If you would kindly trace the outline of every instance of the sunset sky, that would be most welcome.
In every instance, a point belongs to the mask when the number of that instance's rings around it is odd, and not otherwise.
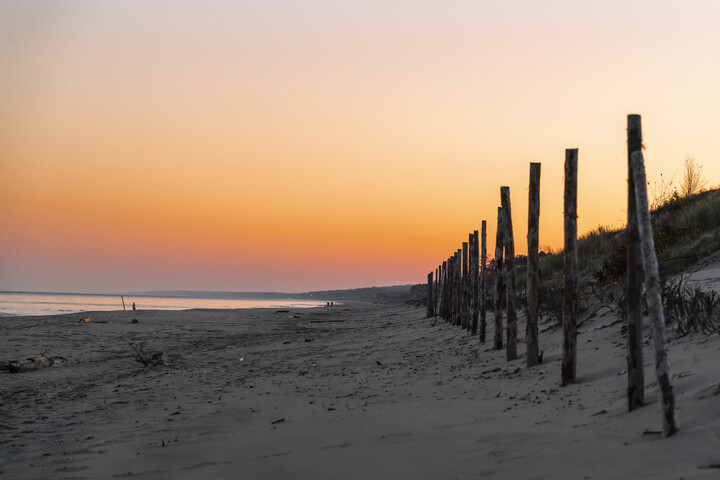
[[[693,154],[711,185],[720,183],[720,3],[716,1],[330,1],[25,1],[0,1],[0,290],[79,292],[129,292],[168,289],[243,291],[299,291],[425,282],[425,275],[450,255],[485,218],[492,252],[500,185],[510,186],[517,253],[526,253],[528,163],[542,162],[540,245],[557,248],[562,246],[562,173],[565,148],[579,148],[578,230],[581,234],[601,225],[622,226],[625,216],[626,163],[625,132],[627,113],[642,114],[649,182],[681,178],[683,157]]]

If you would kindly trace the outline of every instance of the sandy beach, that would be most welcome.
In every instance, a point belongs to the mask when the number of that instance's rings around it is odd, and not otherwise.
[[[527,370],[522,359],[506,363],[504,351],[495,351],[460,329],[425,316],[425,309],[400,302],[351,302],[331,307],[289,310],[219,310],[102,312],[46,317],[9,317],[0,319],[0,351],[6,361],[42,354],[65,356],[69,364],[26,373],[1,375],[0,477],[10,479],[185,478],[326,479],[607,478],[711,479],[720,476],[720,337],[697,334],[681,338],[671,335],[671,354],[680,432],[671,438],[662,437],[649,335],[645,342],[646,407],[631,413],[626,412],[625,339],[614,314],[606,307],[580,325],[578,341],[578,384],[560,388],[561,331],[546,322],[540,327],[544,364]],[[130,345],[144,343],[146,351],[163,351],[164,366],[144,367],[133,359]]]

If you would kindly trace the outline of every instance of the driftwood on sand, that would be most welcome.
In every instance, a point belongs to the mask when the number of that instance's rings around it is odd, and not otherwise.
[[[63,365],[67,363],[67,359],[65,357],[57,356],[37,356],[21,361],[11,361],[5,364],[0,364],[0,370],[5,370],[10,373],[23,373],[38,370],[43,368],[50,367],[57,365]]]

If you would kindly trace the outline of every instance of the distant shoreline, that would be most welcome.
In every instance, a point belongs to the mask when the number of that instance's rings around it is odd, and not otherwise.
[[[273,299],[277,300],[310,299],[314,300],[320,297],[331,301],[342,299],[368,299],[391,296],[396,297],[420,294],[424,294],[423,285],[408,285],[362,287],[349,289],[325,290],[302,292],[250,292],[179,290],[158,290],[127,292],[102,292],[98,293],[78,292],[17,291],[13,290],[0,290],[0,294],[39,295],[88,296],[115,297],[182,298],[207,299],[227,299],[250,300]]]
[[[93,312],[128,311],[172,310],[176,311],[200,309],[225,310],[263,308],[273,309],[282,308],[308,308],[324,306],[327,301],[323,299],[279,298],[213,298],[169,296],[86,294],[22,292],[0,292],[0,317],[49,316]]]

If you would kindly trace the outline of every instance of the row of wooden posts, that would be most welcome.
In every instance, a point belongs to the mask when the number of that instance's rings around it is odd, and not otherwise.
[[[644,404],[644,390],[642,340],[642,284],[644,280],[655,353],[655,363],[664,434],[669,436],[677,430],[674,411],[674,397],[659,284],[659,278],[648,205],[644,163],[640,115],[628,115],[627,132],[628,157],[627,278],[628,383],[627,396],[630,411]],[[482,219],[480,234],[477,229],[468,235],[468,240],[433,272],[428,273],[428,317],[442,318],[451,324],[468,330],[482,342],[486,342],[488,285],[487,236],[487,221]],[[562,311],[563,349],[561,372],[561,386],[576,382],[577,328],[577,183],[578,149],[567,149],[565,154],[564,187],[564,266]],[[491,308],[494,312],[494,350],[503,349],[503,309],[506,315],[505,324],[506,356],[508,361],[517,359],[517,311],[515,286],[514,243],[509,187],[500,187],[500,205],[498,209],[494,263],[495,283]],[[539,219],[540,163],[530,163],[528,228],[526,334],[526,365],[532,367],[541,363],[538,332],[539,274]]]

